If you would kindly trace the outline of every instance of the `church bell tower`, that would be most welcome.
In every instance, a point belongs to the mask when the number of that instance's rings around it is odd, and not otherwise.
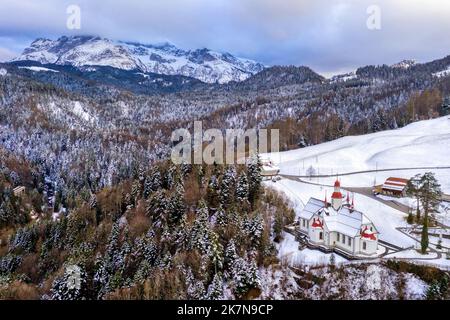
[[[340,188],[340,183],[337,179],[334,185],[334,191],[332,195],[331,204],[332,206],[336,211],[340,209],[342,205],[342,194]]]

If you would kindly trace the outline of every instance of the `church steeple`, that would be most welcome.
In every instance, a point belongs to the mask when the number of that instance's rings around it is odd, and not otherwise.
[[[332,206],[335,210],[339,210],[341,208],[342,204],[342,194],[340,188],[340,181],[338,180],[337,179],[334,185],[334,191],[332,195],[332,199],[331,202]]]

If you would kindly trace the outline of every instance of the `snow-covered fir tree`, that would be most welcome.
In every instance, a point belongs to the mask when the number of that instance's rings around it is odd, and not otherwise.
[[[256,249],[259,245],[263,230],[264,229],[262,217],[261,216],[257,214],[256,216],[250,217],[243,222],[243,230],[245,230],[247,236],[251,243],[252,248]]]
[[[233,239],[231,239],[227,245],[225,251],[224,256],[224,260],[225,268],[229,271],[231,271],[233,267],[234,262],[238,259],[238,256],[236,251],[236,247],[235,243]]]
[[[211,208],[217,208],[219,204],[219,194],[221,194],[221,192],[218,179],[216,175],[212,175],[209,180],[208,184],[207,193],[207,197],[208,203]]]
[[[184,188],[180,181],[177,181],[175,188],[175,192],[172,195],[170,199],[170,208],[168,209],[169,213],[169,220],[171,224],[177,224],[183,216],[185,214],[185,210],[186,208],[184,202]]]
[[[251,289],[258,288],[260,284],[260,280],[257,265],[254,257],[250,256],[246,259],[239,257],[234,261],[232,268],[232,275],[233,291],[237,297],[242,297]]]
[[[259,196],[260,192],[261,185],[262,179],[261,172],[262,168],[262,164],[259,156],[255,155],[248,160],[246,166],[247,166],[248,182],[249,195],[248,195],[250,203],[253,204]]]
[[[248,180],[247,176],[245,172],[241,172],[238,179],[236,189],[236,196],[239,201],[244,201],[248,200],[249,194],[249,187]]]
[[[187,297],[188,299],[197,300],[204,299],[205,295],[205,284],[200,280],[195,279],[191,269],[189,268],[183,271],[186,280],[187,292]]]
[[[65,268],[64,274],[60,277],[54,280],[51,292],[51,300],[82,300],[89,299],[89,291],[87,283],[87,276],[83,268],[77,265],[70,265]]]
[[[214,267],[215,273],[219,272],[223,267],[223,259],[224,261],[223,252],[223,247],[221,243],[219,242],[219,238],[218,234],[211,230],[209,230],[208,241],[209,239],[210,245],[210,255],[211,263],[212,263]]]
[[[194,223],[191,233],[190,244],[189,246],[192,248],[199,249],[202,254],[209,255],[211,248],[210,235],[209,220],[208,222],[209,214],[208,209],[205,202],[201,201],[199,205],[199,208],[196,213],[197,217]]]
[[[223,277],[221,273],[216,273],[211,283],[208,287],[207,291],[206,296],[205,298],[209,300],[221,300],[223,299],[224,289]]]
[[[222,207],[227,208],[230,203],[232,202],[234,194],[234,190],[236,182],[236,171],[234,167],[235,166],[227,166],[224,173],[221,184],[220,189],[220,202],[222,206]]]

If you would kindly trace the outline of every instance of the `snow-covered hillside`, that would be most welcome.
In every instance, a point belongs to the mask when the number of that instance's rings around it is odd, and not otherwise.
[[[333,76],[330,80],[332,83],[339,82],[345,82],[345,81],[357,79],[357,76],[355,71],[353,71],[345,74],[341,74]]]
[[[417,64],[416,60],[411,59],[409,60],[403,60],[398,63],[392,65],[391,67],[396,68],[407,69]]]
[[[235,57],[228,53],[220,53],[205,49],[188,51],[180,49],[171,44],[166,43],[158,45],[145,45],[137,43],[118,42],[103,38],[87,36],[75,36],[73,37],[62,37],[56,40],[42,39],[37,39],[18,57],[12,61],[22,61],[29,60],[47,64],[72,65],[77,67],[84,66],[109,66],[126,70],[139,70],[143,72],[150,72],[168,75],[182,75],[192,77],[208,83],[226,83],[232,81],[242,81],[254,74],[264,69],[263,65],[254,61]]]
[[[413,123],[401,129],[385,131],[372,134],[357,136],[350,136],[326,143],[301,149],[269,155],[272,160],[279,165],[282,174],[308,176],[308,170],[313,171],[313,175],[334,175],[362,171],[379,169],[379,171],[345,176],[346,186],[359,187],[373,186],[374,182],[381,183],[389,176],[409,178],[418,173],[429,171],[435,172],[444,192],[450,194],[450,169],[442,170],[425,169],[421,170],[406,170],[380,171],[386,169],[432,167],[450,166],[450,116],[440,118]],[[332,184],[334,176],[327,179],[323,178],[316,182]]]
[[[438,78],[445,77],[450,75],[450,66],[448,66],[447,69],[434,73],[433,72],[433,76],[438,77]]]
[[[26,67],[19,67],[19,69],[25,69],[37,72],[55,72],[55,73],[59,72],[59,71],[47,68],[34,66],[28,67],[24,66]]]

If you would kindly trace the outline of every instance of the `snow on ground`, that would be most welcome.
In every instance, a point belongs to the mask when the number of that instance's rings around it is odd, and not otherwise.
[[[259,270],[261,282],[261,296],[257,299],[272,299],[279,300],[304,298],[302,299],[334,299],[363,300],[374,299],[378,300],[395,299],[401,298],[411,300],[416,300],[424,298],[429,287],[426,283],[415,275],[410,273],[397,273],[382,265],[377,264],[363,265],[347,265],[337,272],[325,266],[320,266],[305,269],[320,280],[320,283],[307,280],[295,274],[291,269],[284,266],[271,266],[267,268],[262,268]],[[402,286],[402,291],[403,295],[400,295],[399,286]],[[296,282],[303,282],[301,285]]]
[[[439,233],[440,235],[442,229],[437,230],[429,229],[429,243],[435,248],[436,245],[438,245],[440,239],[439,237]],[[441,242],[441,246],[445,249],[450,249],[450,239],[446,238],[447,237],[442,237]],[[420,241],[421,237],[421,229],[419,229],[419,232],[415,233],[410,233],[410,236],[412,236],[416,238],[418,242]],[[449,232],[448,228],[446,231]]]
[[[382,171],[358,174],[346,175],[346,183],[345,187],[372,187],[375,185],[381,185],[388,178],[393,176],[395,177],[409,179],[417,174],[423,174],[427,172],[433,172],[441,185],[442,190],[446,194],[450,194],[450,169],[417,169],[415,170],[408,170]],[[332,185],[336,179],[336,177],[329,177],[327,178],[312,178],[311,182],[328,185]],[[320,168],[320,174],[336,174],[340,173],[335,170],[328,172],[323,172]],[[308,167],[304,171],[300,170],[300,175],[307,175],[306,171]],[[450,159],[449,162],[446,166],[450,166]],[[284,173],[282,169],[281,173]],[[296,175],[299,175],[297,171]]]
[[[436,220],[443,224],[447,226],[450,226],[450,203],[448,202],[441,202],[439,206],[439,208],[438,212],[434,213]],[[413,209],[414,211],[417,207],[417,200],[413,198],[407,197],[399,198],[382,195],[377,195],[378,198],[388,201],[393,201],[407,206]],[[419,202],[419,208],[423,208],[421,204]]]
[[[149,75],[144,73],[139,72],[137,73],[136,74],[141,76],[147,79],[151,77]]]
[[[427,255],[423,255],[415,249],[407,250],[391,254],[384,257],[386,259],[390,259],[394,258],[401,259],[409,259],[409,262],[422,265],[431,266],[450,271],[450,259],[447,259],[445,253],[438,259],[437,253],[433,252],[428,253]]]
[[[266,299],[283,300],[290,297],[290,295],[298,291],[298,286],[295,280],[297,277],[293,271],[286,267],[281,266],[281,267],[270,266],[269,268],[261,268],[259,271],[261,282],[261,296],[257,299]]]
[[[8,74],[6,73],[8,73],[6,69],[2,68],[0,68],[0,76],[4,76]]]
[[[436,214],[436,218],[442,223],[447,226],[450,226],[450,203],[446,202],[443,202],[440,204],[439,213]]]
[[[338,272],[331,272],[325,269],[318,269],[312,270],[317,276],[324,280],[320,285],[315,285],[305,293],[306,299],[335,299],[358,300],[373,300],[408,299],[423,299],[429,286],[413,274],[402,273],[398,273],[384,266],[377,264],[371,264],[366,266],[362,265],[351,265],[347,266]],[[403,287],[402,294],[400,288]]]
[[[407,299],[416,300],[421,299],[425,297],[429,286],[422,280],[415,276],[409,273],[405,273],[407,274],[404,274],[405,280],[405,291],[406,297]]]
[[[433,72],[433,76],[440,78],[443,77],[450,76],[450,65],[447,69],[434,73]]]
[[[383,200],[390,201],[394,201],[401,204],[405,205],[411,208],[416,208],[417,204],[417,200],[413,198],[407,197],[400,198],[382,195],[377,195],[377,197]]]
[[[300,250],[298,249],[299,243],[295,240],[294,236],[288,233],[284,232],[283,235],[283,239],[280,244],[277,245],[279,250],[278,257],[282,262],[287,262],[290,266],[303,265],[328,265],[330,262],[331,254],[327,254],[317,250],[306,249]],[[334,254],[336,264],[348,261],[346,259],[338,255]]]
[[[412,249],[410,250],[406,250],[390,254],[385,256],[385,258],[389,258],[410,259],[432,259],[437,258],[437,253],[433,252],[432,252],[427,253],[429,254],[423,255],[418,251],[416,249]]]
[[[450,271],[450,259],[446,259],[446,258],[444,255],[442,258],[433,260],[425,261],[424,260],[422,264],[433,266],[438,267],[436,268],[444,269],[448,271]]]
[[[385,205],[378,201],[359,194],[355,194],[355,206],[356,210],[363,212],[374,224],[377,229],[380,233],[380,239],[404,248],[414,246],[415,241],[396,229],[398,227],[407,227],[406,218],[406,214]],[[266,184],[279,191],[284,192],[287,197],[293,202],[296,213],[298,215],[306,202],[312,197],[324,200],[326,192],[329,200],[333,190],[332,188],[306,184],[286,179],[283,179],[275,183],[273,182],[266,182]],[[346,183],[346,177],[342,177],[342,182],[344,186]]]
[[[18,68],[21,69],[26,69],[37,72],[51,72],[58,73],[59,71],[47,68],[34,66],[22,66]]]
[[[89,113],[85,111],[85,109],[82,104],[78,101],[74,101],[74,106],[72,110],[74,114],[75,114],[84,120],[88,122],[92,122],[94,119]]]
[[[261,156],[269,158],[281,168],[281,174],[306,175],[309,167],[313,167],[316,175],[335,175],[341,173],[380,169],[384,169],[450,166],[450,116],[435,119],[416,122],[399,129],[358,136],[349,136],[333,141],[301,149]],[[354,187],[366,187],[383,183],[386,178],[392,176],[409,178],[418,173],[429,171],[435,172],[444,192],[450,195],[450,169],[444,170],[422,170],[394,171],[360,174],[348,176],[344,185]],[[315,180],[313,181],[326,184],[332,184],[334,178]]]
[[[351,71],[353,72],[348,72],[350,73],[336,75],[331,77],[330,79],[332,83],[341,82],[345,82],[349,80],[353,80],[358,78],[357,74],[356,76],[356,71]]]
[[[445,248],[450,248],[450,239],[442,237],[441,242],[441,246]],[[429,240],[431,244],[433,244],[437,245],[439,242],[440,238],[437,236],[435,236],[429,235]]]

